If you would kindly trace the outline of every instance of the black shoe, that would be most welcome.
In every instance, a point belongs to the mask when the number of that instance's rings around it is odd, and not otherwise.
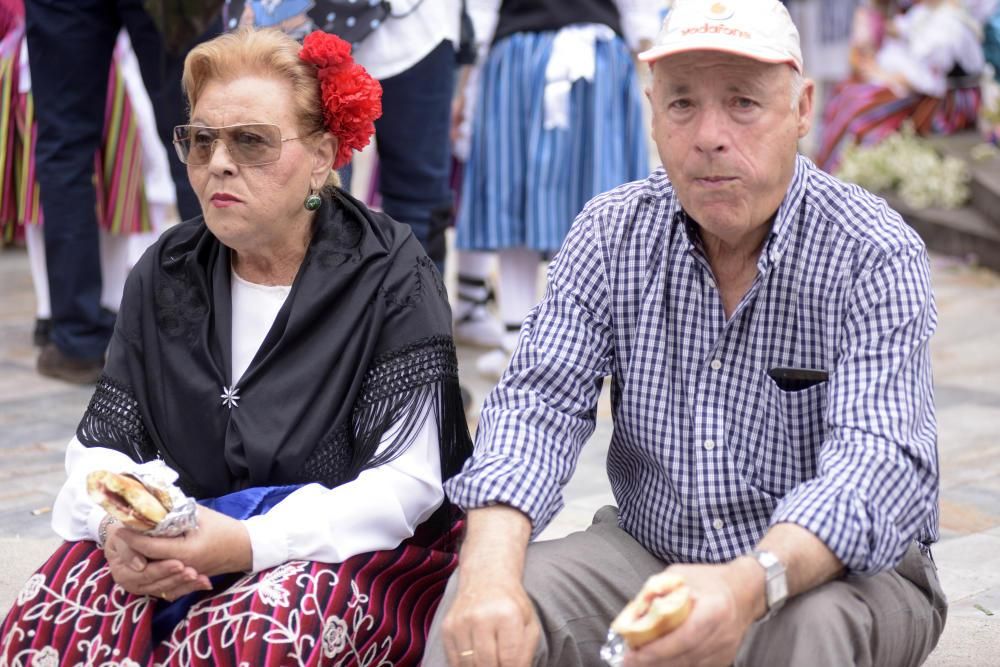
[[[43,347],[48,344],[52,325],[51,319],[45,318],[39,318],[35,320],[35,326],[33,334],[33,344],[37,347]]]
[[[103,359],[86,360],[67,356],[52,343],[48,343],[42,349],[37,361],[37,370],[39,374],[76,384],[95,384],[101,375],[104,364]]]

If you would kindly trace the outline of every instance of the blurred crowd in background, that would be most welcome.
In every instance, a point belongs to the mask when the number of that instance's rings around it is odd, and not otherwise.
[[[409,225],[449,281],[456,341],[481,348],[476,371],[498,378],[515,346],[520,324],[544,288],[540,267],[557,252],[574,219],[591,197],[659,168],[648,138],[648,115],[642,91],[649,72],[634,56],[651,45],[671,4],[665,0],[398,0],[394,2],[329,0],[221,0],[173,4],[155,0],[0,0],[0,230],[4,245],[26,245],[37,303],[35,335],[39,373],[73,382],[96,382],[130,266],[168,225],[201,214],[170,141],[173,126],[187,122],[179,76],[185,53],[201,40],[248,25],[280,29],[300,38],[315,28],[335,32],[354,44],[354,55],[383,86],[383,116],[376,123],[376,142],[341,173],[346,188]],[[786,2],[802,36],[806,73],[819,84],[816,126],[801,150],[834,174],[853,147],[874,145],[902,132],[917,136],[975,130],[986,144],[1000,143],[1000,0],[793,0]]]

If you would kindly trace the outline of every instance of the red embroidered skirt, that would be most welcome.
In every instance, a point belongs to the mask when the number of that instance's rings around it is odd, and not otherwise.
[[[24,585],[0,630],[0,665],[79,665],[239,665],[260,666],[313,665],[362,666],[419,665],[427,633],[447,580],[457,564],[457,541],[461,524],[457,522],[446,535],[416,535],[394,550],[358,555],[336,565],[296,560],[237,580],[234,584],[196,603],[165,641],[153,645],[152,622],[158,600],[128,593],[114,583],[102,551],[91,541],[64,543]]]

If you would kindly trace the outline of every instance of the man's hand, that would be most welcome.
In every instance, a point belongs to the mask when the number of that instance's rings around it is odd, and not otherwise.
[[[732,664],[746,633],[753,621],[764,613],[764,576],[762,568],[750,558],[739,558],[729,563],[720,565],[675,565],[668,568],[669,572],[682,576],[690,589],[693,603],[690,615],[675,631],[636,650],[627,652],[626,667],[636,667],[641,665],[716,666],[724,667]]]
[[[500,574],[494,576],[484,573],[478,576],[466,576],[460,569],[458,594],[443,623],[443,639],[450,664],[454,667],[510,667],[530,665],[539,638],[540,628],[531,603],[519,579]]]
[[[540,634],[540,627],[531,602],[522,584],[525,553],[532,528],[527,517],[513,508],[498,505],[469,512],[467,535],[461,551],[456,597],[442,624],[442,637],[449,662],[454,667],[518,667],[530,665]]]
[[[124,531],[117,533],[127,548],[149,561],[181,563],[185,573],[192,570],[198,577],[189,585],[202,584],[190,590],[206,589],[210,588],[207,577],[225,573],[249,570],[252,566],[252,550],[248,533],[241,522],[207,508],[198,506],[198,528],[179,537],[151,537],[132,531]],[[154,590],[151,594],[161,596],[162,590]],[[169,599],[172,591],[166,591]],[[150,563],[147,568],[152,567],[155,563]]]
[[[196,590],[210,590],[211,585],[207,577],[201,575],[194,569],[175,559],[160,560],[151,562],[140,553],[129,546],[128,539],[143,537],[138,533],[117,523],[109,525],[104,551],[112,576],[116,583],[129,592],[138,595],[148,595],[167,600],[174,600],[181,596]]]
[[[765,577],[763,568],[751,556],[742,556],[728,563],[719,565],[675,565],[667,569],[684,577],[691,589],[693,605],[690,616],[676,631],[626,655],[626,665],[630,667],[641,665],[731,665],[751,623],[766,614]],[[807,592],[841,575],[844,566],[824,543],[806,529],[792,523],[780,523],[771,527],[756,547],[761,550],[770,551],[785,565],[789,598]]]

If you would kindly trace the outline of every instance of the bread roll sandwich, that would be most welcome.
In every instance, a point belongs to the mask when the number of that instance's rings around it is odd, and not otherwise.
[[[650,577],[635,598],[627,604],[611,625],[611,629],[623,638],[630,649],[636,649],[671,632],[681,625],[688,615],[691,607],[691,598],[689,589],[682,576],[665,572]]]
[[[87,477],[87,490],[90,497],[126,527],[139,531],[150,531],[165,518],[172,508],[173,503],[167,490],[146,485],[133,476],[105,471],[93,471]]]

